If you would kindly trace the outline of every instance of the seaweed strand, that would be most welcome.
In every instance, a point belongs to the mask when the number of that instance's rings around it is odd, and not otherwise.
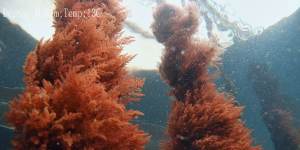
[[[252,140],[250,131],[241,120],[241,116],[242,108],[235,105],[233,98],[226,97],[224,93],[219,93],[208,71],[209,65],[213,63],[217,54],[218,49],[213,45],[193,38],[193,35],[197,30],[199,24],[198,20],[197,9],[194,5],[189,5],[184,8],[179,8],[169,4],[160,4],[154,14],[153,32],[159,42],[165,45],[164,54],[162,58],[162,62],[159,69],[162,77],[172,88],[171,95],[175,97],[169,119],[167,132],[169,139],[163,143],[163,148],[167,150],[256,150],[261,148],[252,145]]]

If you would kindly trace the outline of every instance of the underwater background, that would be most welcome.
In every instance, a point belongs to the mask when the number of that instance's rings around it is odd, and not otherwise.
[[[238,104],[244,107],[243,120],[247,127],[251,129],[255,144],[260,145],[266,150],[295,150],[299,149],[299,145],[294,145],[288,137],[295,137],[296,140],[300,135],[300,79],[300,9],[297,9],[292,15],[265,29],[258,35],[251,36],[245,40],[235,40],[233,44],[225,48],[224,52],[221,56],[219,69],[220,73],[215,81],[218,87],[219,91],[227,92],[235,96]],[[12,22],[2,14],[0,14],[0,116],[0,149],[10,149],[10,141],[13,136],[13,131],[6,123],[4,119],[4,113],[8,111],[8,104],[11,99],[21,93],[23,89],[23,74],[22,67],[28,53],[35,48],[37,40],[18,25]],[[159,149],[159,144],[165,137],[165,130],[173,98],[168,96],[169,88],[167,84],[162,80],[158,71],[154,69],[135,69],[130,72],[134,75],[145,79],[145,84],[142,91],[145,95],[140,102],[128,105],[128,107],[139,110],[145,114],[133,122],[139,124],[141,128],[152,136],[151,140],[145,149]]]

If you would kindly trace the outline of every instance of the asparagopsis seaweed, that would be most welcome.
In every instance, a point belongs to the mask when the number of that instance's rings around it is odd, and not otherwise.
[[[159,70],[163,79],[172,87],[170,95],[175,97],[172,107],[169,119],[167,133],[169,139],[163,143],[163,148],[171,150],[247,150],[261,149],[260,147],[252,146],[252,140],[250,131],[241,120],[242,108],[235,105],[233,98],[227,96],[223,93],[218,92],[210,74],[208,72],[208,68],[213,62],[217,54],[218,48],[208,42],[203,42],[192,37],[199,25],[197,12],[197,8],[192,5],[190,5],[182,9],[169,4],[161,4],[154,14],[153,32],[157,40],[165,46],[164,54],[162,60]]]
[[[121,32],[126,15],[126,12],[118,0],[96,0],[90,1],[68,0],[55,0],[56,7],[55,11],[59,12],[63,12],[66,7],[71,11],[82,11],[92,8],[96,8],[101,11],[101,15],[97,17],[74,18],[60,17],[54,18],[55,33],[51,39],[44,42],[39,42],[35,49],[28,56],[24,68],[26,88],[22,94],[10,103],[10,109],[6,116],[9,124],[14,128],[15,136],[12,143],[14,149],[115,149],[130,150],[135,149],[139,150],[143,149],[150,137],[136,125],[130,122],[143,113],[135,110],[127,110],[126,105],[130,102],[137,101],[142,94],[140,89],[143,85],[143,80],[138,79],[129,75],[125,67],[126,65],[133,57],[125,54],[121,54],[124,45],[132,41],[131,37],[122,37]]]
[[[284,149],[289,150],[299,150],[300,140],[299,131],[296,126],[293,114],[290,110],[291,106],[287,105],[291,100],[281,92],[280,87],[279,80],[271,72],[269,68],[266,64],[253,63],[249,67],[248,77],[252,83],[256,96],[257,96],[262,107],[262,117],[269,131],[276,150],[280,150]]]

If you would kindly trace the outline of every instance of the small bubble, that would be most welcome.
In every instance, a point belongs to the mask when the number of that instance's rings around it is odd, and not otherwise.
[[[174,52],[176,50],[175,47],[171,47],[170,50]]]
[[[260,69],[260,65],[256,65],[256,69]]]

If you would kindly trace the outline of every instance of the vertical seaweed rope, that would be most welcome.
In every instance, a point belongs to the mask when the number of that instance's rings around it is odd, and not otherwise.
[[[299,130],[295,123],[295,119],[291,108],[292,107],[288,105],[288,101],[293,101],[286,96],[281,93],[279,81],[271,72],[269,68],[266,64],[254,63],[249,66],[248,79],[253,83],[253,89],[261,105],[262,109],[262,117],[268,129],[275,148],[276,150],[280,150],[284,149],[289,150],[300,150],[300,139]]]
[[[167,133],[169,137],[162,145],[163,149],[172,150],[256,150],[261,148],[258,146],[252,146],[252,140],[250,132],[241,120],[241,116],[242,108],[235,105],[233,98],[225,96],[225,94],[217,91],[216,86],[208,72],[209,65],[213,63],[218,49],[209,43],[192,38],[198,27],[198,12],[196,7],[191,4],[182,9],[168,4],[160,4],[154,14],[154,22],[152,26],[153,32],[157,40],[165,46],[164,54],[162,58],[162,62],[159,69],[162,77],[172,88],[170,95],[175,97],[169,119]]]

